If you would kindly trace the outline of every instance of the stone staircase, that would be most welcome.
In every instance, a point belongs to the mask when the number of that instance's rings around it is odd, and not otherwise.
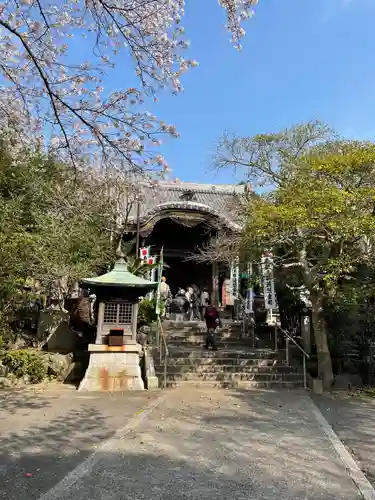
[[[303,376],[300,370],[285,363],[285,352],[264,348],[251,348],[252,338],[241,338],[241,326],[229,321],[224,323],[217,336],[218,344],[218,351],[205,350],[203,347],[206,329],[203,322],[191,322],[185,323],[165,322],[164,331],[167,341],[169,352],[167,368],[167,387],[179,387],[189,385],[248,389],[253,388],[291,388],[303,386]],[[160,385],[164,384],[164,360],[160,361],[159,355],[155,353],[154,359],[156,376],[158,376]]]

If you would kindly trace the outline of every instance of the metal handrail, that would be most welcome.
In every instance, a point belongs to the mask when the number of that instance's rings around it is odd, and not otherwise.
[[[310,356],[296,341],[287,331],[280,327],[279,328],[289,340],[291,340],[299,349],[308,359]]]
[[[286,336],[286,361],[289,366],[289,341],[292,341],[298,348],[303,355],[303,369],[304,387],[306,390],[307,386],[307,376],[306,363],[306,359],[310,359],[310,356],[296,341],[287,331],[280,327],[279,326],[280,331]]]
[[[159,339],[159,346],[160,364],[161,364],[163,356],[163,351],[162,346],[163,344],[164,352],[164,374],[163,389],[167,389],[167,371],[168,363],[169,351],[165,335],[160,317],[158,318],[159,334],[160,332]],[[161,338],[163,342],[161,344]]]

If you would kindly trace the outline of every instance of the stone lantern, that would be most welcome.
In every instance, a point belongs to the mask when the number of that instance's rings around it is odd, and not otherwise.
[[[90,344],[88,348],[90,355],[89,365],[84,378],[79,386],[79,390],[108,391],[143,390],[144,384],[141,376],[140,355],[142,348],[136,341],[138,308],[139,297],[157,286],[157,282],[153,282],[134,275],[128,271],[127,265],[121,253],[112,271],[100,276],[81,281],[81,288],[90,288],[90,292],[95,294],[98,308],[96,340],[95,344]]]

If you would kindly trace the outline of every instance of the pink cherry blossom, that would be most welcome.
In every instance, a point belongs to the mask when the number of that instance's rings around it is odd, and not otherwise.
[[[147,95],[156,100],[156,95],[160,88],[170,88],[175,94],[184,90],[180,79],[186,71],[197,66],[198,61],[184,58],[183,54],[188,45],[182,21],[185,8],[184,0],[23,0],[5,0],[0,7],[0,134],[20,141],[49,148],[53,153],[77,166],[80,161],[100,157],[105,164],[120,165],[132,171],[143,171],[146,165],[153,165],[165,172],[169,168],[155,149],[161,134],[179,137],[176,128],[158,120],[142,109]],[[227,26],[232,36],[232,42],[239,50],[241,38],[246,34],[241,23],[250,17],[257,0],[218,0],[227,13]],[[121,84],[121,88],[112,92],[105,91],[112,70],[125,66],[127,55],[131,60],[139,83],[138,88],[127,88],[126,78]],[[87,56],[80,58],[80,52],[91,54],[89,62]]]

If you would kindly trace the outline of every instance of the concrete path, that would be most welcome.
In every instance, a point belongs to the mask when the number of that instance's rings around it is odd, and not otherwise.
[[[312,396],[315,403],[341,440],[350,451],[357,461],[370,482],[375,486],[375,399],[369,397],[351,396],[343,391],[330,394],[325,394],[320,396],[316,395]]]
[[[217,499],[318,500],[357,500],[361,497],[343,464],[313,413],[314,407],[308,395],[302,391],[290,392],[284,391],[276,392],[208,390],[186,389],[167,392],[164,399],[150,402],[159,406],[143,411],[135,417],[113,437],[107,440],[51,489],[38,497],[18,491],[4,497],[8,499],[69,500],[111,500],[134,499],[173,500],[177,498],[190,500]],[[74,432],[78,433],[80,419],[82,428],[99,419],[105,425],[105,410],[102,415],[95,414],[73,420]],[[67,435],[69,426],[67,421],[65,428]],[[39,453],[36,449],[29,452]]]
[[[159,397],[160,393],[143,392],[120,394],[107,394],[79,393],[74,388],[59,385],[58,389],[34,390],[0,391],[0,500],[35,500],[54,486],[92,454],[102,442],[110,438],[118,428],[122,428],[132,417],[142,414],[142,410]]]

